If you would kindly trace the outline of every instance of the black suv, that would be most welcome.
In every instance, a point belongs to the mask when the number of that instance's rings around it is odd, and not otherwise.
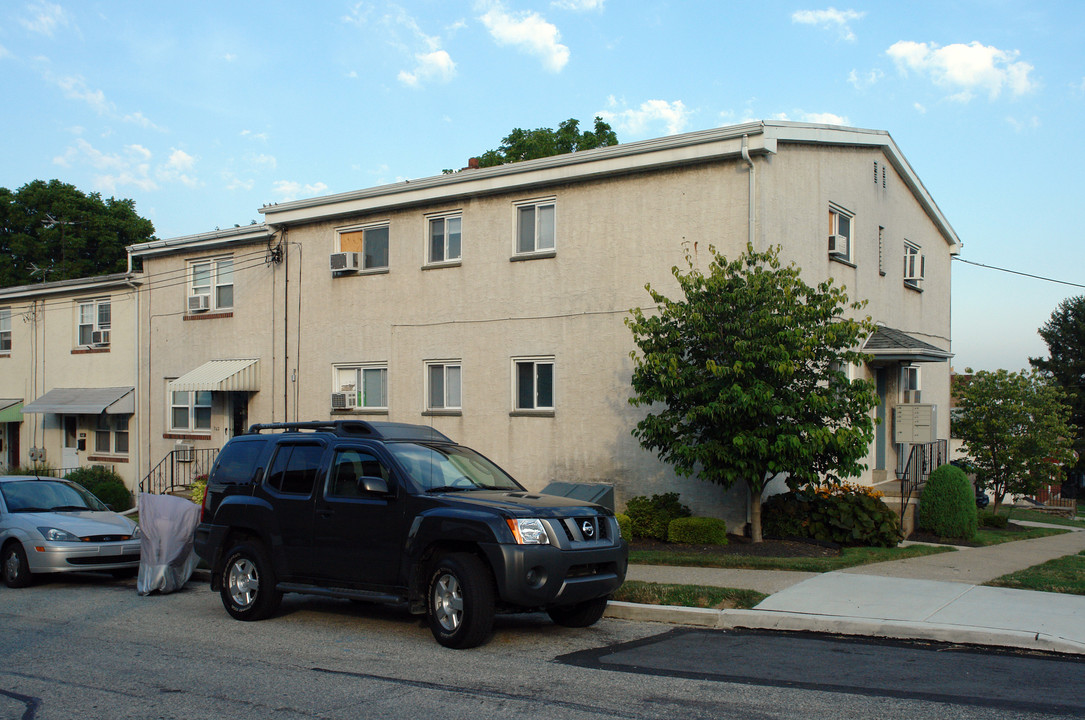
[[[495,610],[546,611],[556,623],[573,627],[590,626],[604,614],[608,596],[624,582],[628,550],[611,510],[569,498],[530,493],[491,461],[428,427],[394,423],[338,421],[255,425],[226,444],[210,472],[195,542],[196,552],[211,565],[211,590],[219,590],[226,610],[239,620],[258,620],[275,612],[285,591],[405,605],[414,614],[426,614],[434,637],[445,647],[466,648],[483,644],[491,633]]]

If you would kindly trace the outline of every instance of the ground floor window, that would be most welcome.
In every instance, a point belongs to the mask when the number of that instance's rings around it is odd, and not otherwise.
[[[171,399],[170,403],[171,411],[170,425],[172,430],[211,430],[212,398],[212,391],[174,391],[170,393]]]

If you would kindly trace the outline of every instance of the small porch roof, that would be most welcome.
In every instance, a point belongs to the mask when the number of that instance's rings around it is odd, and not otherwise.
[[[905,363],[924,362],[947,362],[954,354],[896,329],[880,325],[874,334],[869,337],[863,348],[864,353],[873,356],[873,364],[881,364],[895,362]]]
[[[134,387],[124,387],[92,388],[54,388],[30,403],[23,406],[22,413],[45,413],[94,415],[103,413],[112,414],[134,414]]]
[[[243,391],[255,392],[259,390],[258,359],[225,359],[209,361],[169,383],[169,391],[210,391],[214,392]]]

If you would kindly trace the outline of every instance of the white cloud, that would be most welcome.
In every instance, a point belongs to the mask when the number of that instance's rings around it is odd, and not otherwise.
[[[267,133],[255,133],[247,129],[241,131],[240,136],[250,138],[255,140],[264,141],[268,140],[268,136]]]
[[[100,114],[111,114],[115,112],[115,105],[106,99],[103,91],[89,89],[81,76],[74,76],[56,77],[47,72],[45,78],[61,89],[66,97],[84,102]]]
[[[845,116],[840,116],[833,113],[813,113],[797,111],[795,121],[831,125],[851,126],[850,120]],[[775,120],[785,121],[794,120],[787,112],[780,112],[772,115],[771,118]]]
[[[1018,60],[1019,51],[1005,51],[974,41],[966,45],[961,43],[940,47],[936,44],[918,43],[910,41],[899,41],[886,50],[901,72],[912,70],[929,77],[938,86],[957,90],[949,99],[965,102],[971,100],[975,90],[986,90],[991,101],[999,96],[1004,87],[1008,87],[1014,96],[1018,96],[1035,89],[1036,85],[1029,77],[1029,73],[1034,69],[1032,65]]]
[[[373,8],[366,2],[356,2],[350,9],[347,15],[343,16],[342,21],[347,24],[351,24],[359,26],[363,26],[367,23]]]
[[[191,172],[195,167],[196,159],[182,150],[173,148],[167,161],[156,169],[156,178],[163,182],[179,182],[189,187],[195,187],[199,184],[197,179]]]
[[[637,108],[601,111],[596,113],[622,134],[640,138],[660,131],[652,129],[661,126],[665,129],[665,134],[677,134],[686,129],[689,119],[689,112],[682,101],[647,100]],[[613,96],[608,99],[608,107],[617,108],[619,103]]]
[[[237,59],[237,55],[233,53],[228,53],[223,56],[223,59],[227,61],[228,62],[232,62]]]
[[[30,17],[21,18],[20,23],[29,30],[36,33],[52,37],[57,28],[69,26],[69,19],[64,9],[59,5],[43,1],[31,3],[28,7]]]
[[[251,154],[244,157],[246,162],[253,168],[267,170],[274,170],[277,166],[277,158],[271,155],[263,154]]]
[[[807,10],[794,12],[791,17],[793,23],[813,25],[826,29],[838,31],[842,39],[849,41],[855,41],[856,37],[850,27],[849,22],[858,20],[865,16],[865,12],[850,10],[841,10],[831,7],[824,10]]]
[[[1018,133],[1028,130],[1038,129],[1040,127],[1041,123],[1037,116],[1031,116],[1033,117],[1023,120],[1019,120],[1010,116],[1006,118],[1007,123]]]
[[[501,2],[494,2],[480,18],[498,45],[511,45],[531,55],[539,56],[545,68],[552,72],[560,72],[568,62],[570,54],[568,47],[560,43],[561,36],[556,26],[548,22],[536,12],[526,11],[515,13],[508,12]]]
[[[914,103],[914,107],[919,113],[924,114],[928,111],[925,106],[918,102]]]
[[[429,53],[416,55],[417,64],[413,71],[401,71],[398,76],[399,80],[409,86],[415,87],[424,82],[432,80],[443,82],[449,82],[455,75],[455,64],[447,52],[443,50],[437,50]]]
[[[859,90],[864,90],[876,84],[885,74],[879,69],[874,69],[864,74],[860,75],[857,70],[853,69],[849,74],[848,79],[849,83]]]
[[[150,151],[140,145],[128,145],[119,153],[106,153],[98,150],[83,138],[77,138],[75,146],[68,148],[64,155],[54,158],[54,163],[66,167],[70,167],[77,162],[88,165],[99,173],[94,176],[92,183],[94,190],[114,195],[120,187],[133,186],[145,191],[155,190],[159,187],[151,176]]]
[[[0,59],[6,58],[8,57],[12,57],[12,54],[2,45],[0,45]]]
[[[1072,83],[1071,88],[1081,92],[1085,92],[1085,77],[1078,83]],[[4,48],[0,47],[0,57],[4,56],[3,55],[2,50]]]
[[[138,125],[142,127],[164,132],[166,130],[158,126],[139,111],[122,117],[124,121]]]
[[[240,190],[247,191],[251,191],[255,185],[255,181],[251,179],[241,179],[231,172],[227,171],[222,171],[222,177],[225,182],[225,189],[229,191],[235,191]]]
[[[308,196],[318,195],[326,191],[328,187],[325,183],[321,182],[310,184],[304,184],[294,181],[281,180],[273,182],[273,190],[279,197],[279,201],[284,202],[294,200],[303,195]]]
[[[589,11],[603,11],[606,0],[554,0],[550,3],[555,8],[580,12]]]

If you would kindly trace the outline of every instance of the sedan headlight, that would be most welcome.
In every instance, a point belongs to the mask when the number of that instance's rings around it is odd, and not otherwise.
[[[519,544],[543,545],[550,543],[544,524],[541,519],[534,518],[528,519],[515,519],[509,518],[507,523],[518,545]]]
[[[136,525],[131,535],[131,539],[135,540],[141,538],[141,533],[140,529],[138,525]]]
[[[80,542],[80,538],[62,529],[46,527],[38,527],[37,529],[47,541],[60,542]]]

